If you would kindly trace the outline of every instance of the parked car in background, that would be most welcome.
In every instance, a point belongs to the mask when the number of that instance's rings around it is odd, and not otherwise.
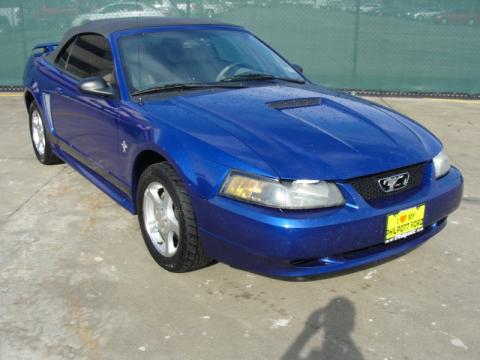
[[[314,8],[319,9],[325,9],[336,10],[344,12],[354,12],[357,10],[357,6],[355,0],[316,0],[314,6]]]
[[[76,17],[71,24],[74,26],[79,26],[89,21],[114,18],[122,18],[143,16],[164,17],[171,16],[174,10],[172,9],[158,9],[140,2],[120,2],[118,3],[113,3],[103,7],[90,14],[83,14]]]
[[[188,3],[184,0],[176,1],[176,6],[181,15],[185,15],[189,13],[190,15],[200,17],[205,17],[212,18],[217,17],[227,12],[228,6],[223,1],[219,0],[203,0],[198,1],[193,0]],[[190,9],[187,8],[189,5]]]
[[[233,4],[230,6],[237,7],[272,7],[277,5],[281,2],[277,0],[231,0],[227,3]],[[292,5],[295,4],[295,0],[286,0],[280,3],[284,4],[288,4]]]
[[[227,9],[226,5],[220,0],[207,0],[202,3],[202,8],[203,12],[206,17],[211,18],[219,16],[225,13],[226,13]]]
[[[446,11],[443,13],[436,16],[436,22],[443,24],[463,24],[467,25],[467,24],[472,26],[480,22],[480,11],[460,10],[453,10],[451,11]]]
[[[369,3],[365,4],[362,4],[359,9],[361,13],[368,14],[378,14],[378,13],[381,9],[381,5],[378,3]]]
[[[200,16],[204,13],[203,12],[202,6],[199,0],[193,0],[188,2],[184,0],[174,0],[174,5],[175,4],[176,8],[180,13],[183,17],[184,16],[188,14],[194,16]]]
[[[329,0],[316,0],[315,3],[314,7],[319,9],[322,8],[328,8]]]
[[[157,10],[158,10],[165,14],[165,16],[175,16],[179,14],[177,8],[171,0],[156,0],[151,3],[151,6]]]
[[[413,20],[423,21],[424,20],[431,20],[435,19],[438,15],[444,14],[444,10],[438,7],[432,7],[430,8],[417,9],[415,10],[407,11],[405,15],[409,18]]]
[[[21,21],[21,12],[19,7],[13,6],[0,6],[0,34],[6,33],[10,30],[19,26]]]
[[[294,4],[300,6],[311,7],[315,7],[316,3],[316,1],[314,0],[294,0],[293,3]]]
[[[378,16],[395,17],[404,17],[406,12],[404,8],[395,6],[382,6],[377,13]]]

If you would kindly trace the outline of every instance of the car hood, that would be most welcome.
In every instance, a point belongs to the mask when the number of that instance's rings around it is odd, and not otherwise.
[[[169,100],[188,111],[192,111],[205,117],[216,125],[234,136],[253,151],[275,171],[281,179],[313,179],[334,180],[349,179],[403,167],[431,160],[441,149],[441,143],[422,126],[393,111],[351,96],[312,88],[308,89],[292,86],[275,85],[197,94],[192,93]]]

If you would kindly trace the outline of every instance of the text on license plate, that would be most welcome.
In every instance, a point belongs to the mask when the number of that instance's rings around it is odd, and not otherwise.
[[[386,236],[385,242],[387,243],[401,239],[419,232],[423,230],[425,211],[426,206],[423,204],[418,206],[400,211],[394,214],[387,215]]]

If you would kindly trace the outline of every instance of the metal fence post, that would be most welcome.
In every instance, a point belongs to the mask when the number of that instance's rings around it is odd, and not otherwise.
[[[356,87],[358,86],[357,82],[358,60],[359,33],[360,21],[360,0],[356,0],[356,6],[355,21],[354,30],[353,51],[353,60],[352,73],[353,81]]]
[[[25,61],[28,57],[29,51],[28,53],[27,44],[26,25],[24,1],[20,0],[19,2],[20,14],[21,14],[20,25],[21,36],[23,48],[23,60]]]

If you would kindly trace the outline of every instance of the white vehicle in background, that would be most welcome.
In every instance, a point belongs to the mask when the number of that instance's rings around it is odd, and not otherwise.
[[[116,3],[110,4],[97,10],[93,13],[80,15],[75,18],[72,23],[73,26],[79,26],[84,24],[89,21],[95,20],[117,18],[155,16],[161,16],[165,17],[171,15],[169,12],[162,9],[157,9],[152,6],[149,6],[142,3],[130,2],[122,2],[120,3]]]
[[[410,18],[411,19],[420,21],[427,20],[432,20],[439,15],[441,15],[446,11],[438,7],[434,7],[436,8],[431,8],[421,9],[414,11],[410,11],[406,13],[406,16]]]
[[[380,14],[381,12],[382,5],[379,3],[374,2],[370,3],[366,3],[360,6],[359,9],[360,13],[367,14]]]
[[[228,5],[227,5],[223,2],[219,0],[211,0],[209,1],[204,1],[202,5],[203,11],[204,16],[211,18],[219,16],[227,12],[227,9]]]
[[[344,11],[355,11],[356,9],[356,5],[354,1],[350,0],[316,0],[314,6],[315,9],[326,9]]]
[[[149,5],[150,3],[153,8],[162,12],[167,16],[177,16],[180,14],[179,13],[176,6],[172,0],[150,0]]]
[[[21,15],[19,7],[4,7],[0,5],[0,34],[6,33],[11,29],[19,26],[21,21]]]
[[[212,18],[220,16],[226,12],[230,8],[234,5],[232,3],[228,4],[225,3],[221,0],[192,0],[188,3],[184,0],[176,0],[176,6],[181,15],[185,16],[189,12],[191,16],[195,16]],[[190,7],[188,12],[188,6]]]

